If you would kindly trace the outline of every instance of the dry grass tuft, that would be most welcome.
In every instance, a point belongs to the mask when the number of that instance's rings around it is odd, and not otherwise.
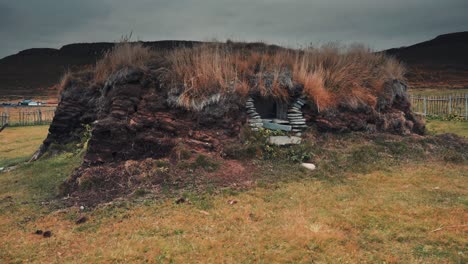
[[[341,106],[356,108],[363,105],[375,107],[378,95],[382,92],[385,82],[396,79],[404,80],[404,68],[400,62],[381,53],[375,53],[363,46],[342,46],[330,44],[317,48],[310,48],[295,50],[261,44],[237,43],[229,42],[225,43],[208,43],[190,48],[178,48],[162,54],[161,58],[165,65],[164,78],[166,84],[180,93],[177,104],[187,109],[200,110],[206,105],[219,102],[225,97],[235,94],[245,97],[250,94],[259,94],[263,96],[271,96],[284,101],[289,100],[292,89],[303,87],[303,95],[316,104],[319,110]],[[144,68],[151,61],[156,59],[156,53],[141,43],[130,43],[126,37],[121,42],[107,52],[101,60],[96,63],[94,82],[103,84],[110,74],[125,66],[130,66]]]
[[[289,95],[288,90],[298,85],[302,85],[304,89],[304,95],[315,102],[322,109],[344,105],[355,108],[363,104],[375,106],[379,94],[382,90],[385,82],[394,79],[404,80],[404,67],[397,61],[380,53],[374,53],[369,49],[362,46],[343,47],[329,44],[319,48],[309,48],[301,50],[295,50],[267,47],[250,49],[240,48],[231,43],[227,44],[211,43],[192,48],[182,48],[171,51],[166,54],[168,73],[166,77],[172,87],[183,86],[183,92],[179,99],[179,105],[189,108],[198,108],[197,102],[202,103],[214,95],[221,96],[231,93],[237,93],[244,97],[250,93],[258,93],[264,96],[270,96],[287,100]],[[287,79],[292,80],[292,84],[288,83]]]
[[[128,38],[124,38],[121,42],[117,44],[111,49],[104,54],[103,58],[96,63],[95,72],[95,83],[102,83],[106,81],[110,74],[126,66],[131,66],[135,67],[144,68],[154,57],[154,53],[149,47],[145,47],[142,43],[135,43],[129,42]]]

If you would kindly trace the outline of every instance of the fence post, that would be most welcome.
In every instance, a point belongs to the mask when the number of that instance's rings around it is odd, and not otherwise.
[[[465,120],[468,120],[468,94],[465,94]]]
[[[424,96],[423,107],[424,116],[427,116],[427,98],[428,97]]]
[[[452,97],[450,94],[449,99],[449,114],[453,113],[452,112]]]
[[[42,124],[42,113],[40,109],[38,111],[38,116],[39,124]]]

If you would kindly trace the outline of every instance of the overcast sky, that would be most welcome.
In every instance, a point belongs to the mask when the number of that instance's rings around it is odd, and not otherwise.
[[[219,0],[18,0],[0,0],[0,58],[28,48],[39,47],[58,48],[66,44],[80,42],[108,42],[117,40],[123,35],[133,31],[134,38],[146,41],[170,39],[196,40],[227,39],[253,41],[259,40],[282,45],[296,46],[310,43],[319,44],[335,41],[344,43],[359,42],[378,50],[409,45],[432,38],[440,34],[468,30],[468,0],[462,0]]]

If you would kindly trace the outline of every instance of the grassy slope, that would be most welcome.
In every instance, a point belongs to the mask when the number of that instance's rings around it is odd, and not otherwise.
[[[44,139],[48,131],[48,126],[37,126],[35,127],[13,127],[5,129],[4,131],[0,133],[0,167],[2,167],[25,161],[26,160],[31,157],[32,153],[37,149]]]
[[[56,187],[80,161],[80,157],[67,154],[23,166],[12,172],[0,174],[0,262],[123,262],[148,260],[152,262],[185,262],[188,258],[192,262],[306,262],[314,260],[329,262],[345,261],[358,262],[463,262],[467,260],[466,220],[468,216],[468,170],[465,164],[456,165],[413,163],[402,168],[390,167],[365,174],[353,173],[340,181],[312,178],[292,182],[272,184],[240,193],[226,192],[217,195],[191,196],[191,204],[176,205],[172,200],[157,201],[141,198],[135,202],[121,201],[84,212],[90,220],[80,226],[73,222],[79,214],[77,207],[58,210],[59,201],[48,202],[55,192]],[[27,138],[32,132],[46,134],[42,127],[15,130],[15,141]],[[47,239],[31,234],[37,229],[52,230],[53,236]],[[23,141],[31,150],[39,144],[39,140]],[[229,205],[228,200],[237,200],[237,204]],[[27,154],[23,151],[16,154],[21,157]],[[9,140],[7,146],[17,142]]]

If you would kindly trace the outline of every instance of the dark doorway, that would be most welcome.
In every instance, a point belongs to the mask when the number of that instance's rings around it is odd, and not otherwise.
[[[257,112],[261,117],[263,119],[271,119],[276,118],[276,111],[277,107],[276,103],[274,99],[270,97],[256,97],[254,103]]]
[[[287,119],[287,104],[278,101],[271,97],[258,97],[254,99],[254,104],[257,112],[261,117],[263,119]]]

